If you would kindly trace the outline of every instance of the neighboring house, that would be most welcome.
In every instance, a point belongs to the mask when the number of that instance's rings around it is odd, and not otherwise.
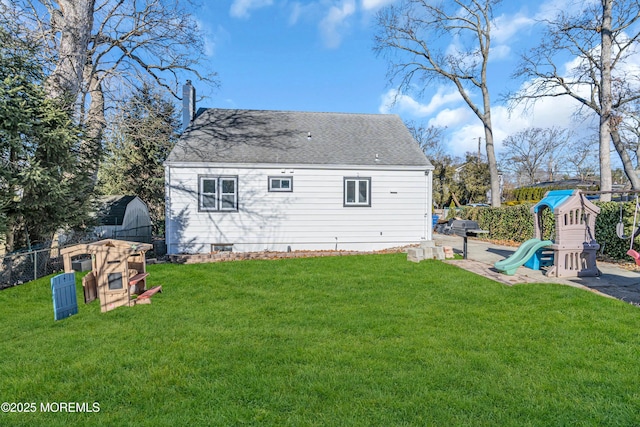
[[[184,132],[165,162],[166,200],[166,240],[168,253],[205,253],[218,250],[249,251],[328,250],[373,250],[418,243],[422,240],[431,240],[431,184],[433,168],[399,117],[388,115],[210,109],[202,111]],[[186,111],[193,111],[192,100],[185,96]]]
[[[151,221],[147,205],[138,196],[128,195],[114,195],[112,196],[103,196],[98,200],[99,204],[97,215],[98,226],[94,227],[93,232],[95,235],[103,239],[114,239],[150,243],[152,239]]]

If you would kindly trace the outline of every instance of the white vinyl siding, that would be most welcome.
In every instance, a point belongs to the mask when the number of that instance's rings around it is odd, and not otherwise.
[[[254,251],[321,250],[375,250],[418,243],[429,235],[426,216],[430,198],[425,170],[363,170],[287,168],[288,175],[295,179],[295,192],[272,192],[265,183],[272,177],[277,177],[283,168],[167,167],[167,241],[169,253],[209,253],[212,244],[233,244],[233,250],[239,252]],[[237,212],[198,210],[198,179],[202,177],[236,177]],[[368,202],[373,202],[367,209],[345,208],[345,177],[367,182]]]

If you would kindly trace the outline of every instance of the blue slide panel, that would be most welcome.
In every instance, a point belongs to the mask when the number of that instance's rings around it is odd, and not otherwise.
[[[523,265],[533,256],[534,256],[539,249],[552,245],[554,243],[549,240],[542,241],[539,239],[534,238],[526,241],[518,248],[514,254],[507,258],[494,264],[494,267],[501,272],[508,275],[512,275],[516,273],[517,268]]]

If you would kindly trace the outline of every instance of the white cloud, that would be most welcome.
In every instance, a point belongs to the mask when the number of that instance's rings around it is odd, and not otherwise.
[[[216,51],[219,46],[230,39],[230,34],[225,28],[219,25],[215,30],[210,27],[209,23],[196,18],[195,22],[204,38],[203,40],[204,46],[204,53],[207,57],[211,57],[215,56]]]
[[[436,116],[431,118],[428,123],[431,126],[446,128],[453,128],[464,124],[475,119],[475,114],[465,105],[453,109],[447,108],[439,111]]]
[[[513,15],[500,15],[499,17],[495,18],[492,24],[491,33],[492,42],[499,44],[509,43],[513,37],[534,25],[535,23],[534,19],[528,17],[521,13]]]
[[[287,4],[290,11],[288,22],[289,25],[295,25],[301,22],[305,22],[307,24],[312,22],[315,23],[319,21],[321,16],[324,15],[326,8],[326,4],[316,1],[306,2],[295,1]]]
[[[289,25],[295,25],[298,21],[302,13],[303,8],[299,2],[294,2],[292,6],[291,13],[289,17]]]
[[[541,98],[530,110],[525,111],[524,106],[517,106],[511,113],[505,106],[497,105],[493,106],[491,111],[494,142],[494,148],[498,156],[502,149],[504,139],[511,135],[530,127],[550,128],[555,127],[572,130],[584,134],[586,126],[584,122],[575,119],[574,115],[577,105],[576,101],[568,97]],[[484,129],[479,119],[474,114],[465,114],[462,110],[456,113],[465,118],[463,122],[453,124],[457,126],[446,138],[446,145],[450,153],[457,156],[462,156],[467,152],[477,152],[477,138],[482,137],[482,154],[486,153],[484,142]],[[428,124],[444,125],[434,119]]]
[[[510,46],[505,44],[501,45],[499,45],[490,48],[490,53],[489,57],[491,61],[507,58],[510,56],[511,51],[512,51]]]
[[[326,16],[321,21],[319,24],[319,28],[326,46],[330,48],[336,48],[342,43],[343,32],[348,26],[347,19],[356,12],[356,7],[355,0],[342,0],[341,5],[337,6],[335,5],[330,8]]]
[[[449,154],[462,157],[467,152],[477,152],[478,137],[482,137],[482,153],[486,154],[483,124],[480,120],[463,101],[457,90],[451,87],[440,86],[427,104],[420,103],[408,95],[397,95],[396,90],[390,90],[381,96],[380,113],[397,113],[405,119],[424,119],[427,125],[445,128],[445,145]],[[512,112],[504,105],[493,105],[491,110],[494,142],[494,147],[498,156],[502,148],[504,138],[530,127],[539,127],[544,128],[555,127],[573,129],[584,134],[587,127],[584,122],[575,119],[574,114],[578,105],[576,101],[568,97],[541,98],[534,106],[526,110],[524,105],[516,106]]]
[[[273,0],[233,0],[230,9],[230,16],[238,18],[248,18],[251,10],[273,5]]]
[[[362,9],[366,11],[376,10],[396,2],[398,0],[362,0],[361,5]]]
[[[395,112],[399,114],[407,114],[414,117],[426,117],[431,115],[445,105],[458,102],[462,99],[460,95],[456,89],[448,89],[441,85],[432,97],[428,104],[422,104],[411,97],[403,94],[398,94],[397,89],[391,89],[381,96],[381,103],[379,107],[380,112],[386,114],[391,112]]]
[[[591,4],[596,5],[600,3],[598,0],[583,0],[579,1],[573,0],[548,0],[545,2],[541,3],[535,17],[536,20],[554,20],[559,14],[577,10],[576,4],[579,8],[586,9]]]
[[[475,123],[469,123],[457,129],[446,138],[444,145],[449,153],[458,157],[464,157],[464,154],[468,152],[477,152],[478,142],[478,137],[482,137],[481,146],[484,149],[484,129],[477,118]],[[485,153],[483,149],[481,153]]]
[[[636,43],[630,47],[626,49],[620,60],[616,64],[612,72],[614,78],[618,77],[623,80],[636,86],[638,82],[637,76],[640,69],[640,48]],[[581,70],[588,65],[583,57],[576,57],[564,64],[564,71],[565,75],[571,75],[580,74]],[[622,44],[628,43],[629,39],[626,34],[621,34],[617,40]],[[589,52],[595,57],[600,56],[600,45],[598,45]],[[612,50],[614,56],[621,53],[614,43]],[[630,79],[629,76],[635,76]]]
[[[491,30],[491,41],[492,45],[490,53],[490,60],[493,61],[509,58],[512,52],[512,46],[516,44],[521,35],[534,25],[535,21],[531,18],[521,13],[513,15],[508,15],[502,14],[493,20]]]

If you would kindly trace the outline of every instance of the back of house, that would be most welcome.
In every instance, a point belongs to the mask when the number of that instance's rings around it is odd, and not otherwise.
[[[217,251],[376,250],[412,244],[431,239],[431,165],[399,117],[394,115],[325,113],[280,111],[206,109],[191,121],[165,163],[166,197],[166,236],[168,253],[205,253]]]

